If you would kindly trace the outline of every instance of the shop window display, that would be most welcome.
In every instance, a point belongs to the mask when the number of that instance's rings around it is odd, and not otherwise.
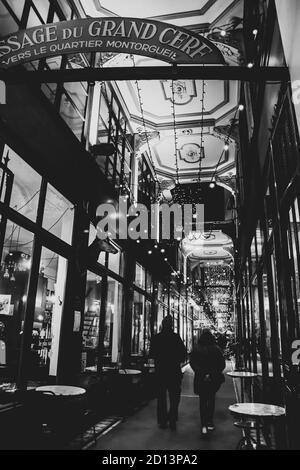
[[[83,371],[88,367],[97,367],[97,356],[99,336],[100,309],[101,307],[101,297],[102,281],[101,277],[89,271],[87,273],[86,289],[82,336],[82,367]]]
[[[136,291],[134,293],[133,305],[132,326],[132,356],[139,356],[143,355],[144,351],[144,326],[145,304],[145,297],[141,294]]]
[[[34,372],[36,366],[44,370],[44,375],[56,376],[59,351],[59,345],[61,322],[64,300],[67,265],[67,259],[48,249],[43,247],[41,254],[40,266],[38,280],[35,306],[33,330],[33,339],[31,348],[32,354],[32,368]]]
[[[122,298],[123,293],[123,289],[121,284],[112,278],[108,278],[108,287],[106,311],[104,343],[104,358],[109,363],[119,363],[120,359],[121,329]]]
[[[0,354],[0,382],[5,378],[14,381],[17,379],[17,374],[24,323],[28,286],[31,267],[33,244],[33,234],[8,220],[7,224],[1,262],[0,281],[0,339],[1,343]]]

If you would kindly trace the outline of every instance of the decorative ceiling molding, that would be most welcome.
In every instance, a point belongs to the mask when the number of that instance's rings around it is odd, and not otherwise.
[[[206,4],[201,8],[197,10],[193,10],[191,11],[174,13],[163,15],[161,15],[150,17],[151,19],[162,20],[172,20],[176,19],[185,18],[196,16],[202,16],[219,0],[208,0]]]
[[[185,105],[191,102],[195,98],[197,97],[197,92],[196,87],[195,80],[177,80],[173,82],[174,96],[174,104],[179,105]],[[161,84],[165,100],[173,102],[172,98],[173,96],[172,90],[170,86],[170,80],[164,80],[160,82]]]

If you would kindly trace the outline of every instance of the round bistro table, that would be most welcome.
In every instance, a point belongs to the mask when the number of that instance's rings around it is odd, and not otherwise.
[[[252,381],[251,385],[251,389],[252,391],[250,399],[253,401],[253,379],[257,377],[259,375],[258,374],[250,372],[244,371],[233,371],[226,374],[233,379],[238,378],[239,378],[241,382],[241,401],[243,404],[244,400],[244,381],[246,380],[250,380]]]
[[[63,385],[46,385],[44,386],[40,386],[36,388],[36,391],[41,392],[50,392],[56,396],[72,397],[84,395],[87,391],[83,388],[73,386]]]
[[[261,444],[261,430],[264,426],[263,420],[268,419],[275,419],[280,418],[286,415],[285,408],[273,405],[257,403],[237,403],[229,407],[229,411],[234,415],[238,416],[241,420],[240,428],[241,427],[248,431],[246,431],[245,435],[239,443],[237,449],[251,449],[255,450],[264,449],[270,449],[270,445],[265,446]],[[255,426],[253,427],[247,425],[247,420],[249,418],[255,421]],[[256,429],[256,441],[251,435],[251,429]]]

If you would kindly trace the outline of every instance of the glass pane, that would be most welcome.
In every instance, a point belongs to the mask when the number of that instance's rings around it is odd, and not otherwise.
[[[74,214],[73,205],[60,193],[55,189],[52,185],[48,184],[47,189],[45,207],[43,221],[43,228],[62,240],[67,243],[71,244],[72,238]]]
[[[37,15],[33,9],[32,7],[30,10],[30,11],[27,24],[27,28],[29,28],[41,25],[41,21],[39,17]]]
[[[144,348],[144,352],[147,356],[148,355],[150,350],[151,332],[151,302],[147,300],[145,306],[145,329]]]
[[[44,247],[42,250],[40,264],[34,317],[33,334],[31,349],[35,354],[35,359],[32,363],[32,378],[45,378],[49,375],[56,376],[59,351],[59,345],[61,322],[64,303],[65,286],[67,269],[67,260],[63,257],[52,251]]]
[[[108,268],[115,273],[119,275],[122,275],[123,265],[122,267],[123,255],[119,250],[116,254],[110,253],[109,252],[108,264]]]
[[[45,23],[47,23],[47,20],[49,8],[49,1],[47,0],[33,0],[33,2],[37,9],[40,15],[44,22]]]
[[[99,332],[100,311],[101,303],[101,278],[88,270],[87,274],[85,304],[82,337],[82,370],[96,370],[97,364],[97,359]]]
[[[97,231],[94,225],[90,224],[89,237],[89,246],[93,243],[97,235]],[[106,252],[101,251],[98,258],[98,263],[99,263],[104,266],[105,264]]]
[[[105,362],[112,363],[120,363],[121,334],[121,324],[122,302],[123,287],[120,283],[111,278],[108,278],[108,284],[107,305],[105,326],[104,349],[104,356]]]
[[[161,327],[162,321],[164,317],[164,308],[163,304],[159,303],[158,305],[157,320],[157,330],[158,332],[161,331]]]
[[[4,150],[5,156],[8,150],[9,162],[8,167],[14,175],[13,185],[10,206],[16,211],[33,221],[36,220],[39,197],[41,182],[41,176],[34,170],[10,148],[6,146]]]
[[[7,0],[7,3],[11,8],[14,12],[18,19],[21,20],[25,2],[25,0]],[[1,31],[2,33],[2,29],[1,27]]]
[[[142,289],[145,289],[145,270],[142,266],[137,263],[136,264],[135,283],[136,285]]]
[[[266,269],[264,269],[263,276],[263,287],[264,309],[265,313],[266,333],[266,350],[269,372],[273,373],[272,372],[272,361],[271,340],[271,335],[270,314],[270,308],[269,299],[268,286],[267,273]]]
[[[86,98],[86,95],[82,93],[80,94],[81,89],[79,84],[74,84],[77,86],[64,86],[68,89],[68,93],[64,93],[61,100],[60,108],[60,112],[61,116],[77,138],[81,141],[82,134],[84,122],[84,110]]]
[[[132,347],[131,351],[133,356],[138,356],[144,354],[144,320],[145,300],[144,296],[135,291],[134,294],[133,304],[132,339]]]
[[[152,277],[150,273],[148,272],[147,271],[146,284],[146,290],[150,295],[152,292]]]
[[[8,220],[6,231],[2,257],[1,261],[0,284],[0,384],[4,382],[15,382],[17,375],[24,321],[28,287],[30,273],[33,244],[33,234]]]
[[[18,25],[12,17],[4,5],[0,1],[0,24],[1,36],[5,36],[9,34],[10,33],[18,31],[19,28]],[[14,3],[19,3],[15,0]]]

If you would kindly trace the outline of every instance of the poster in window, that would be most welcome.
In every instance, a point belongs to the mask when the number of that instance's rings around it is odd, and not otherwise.
[[[10,308],[11,299],[11,295],[6,295],[0,294],[0,315],[10,315],[12,314],[12,310]]]

